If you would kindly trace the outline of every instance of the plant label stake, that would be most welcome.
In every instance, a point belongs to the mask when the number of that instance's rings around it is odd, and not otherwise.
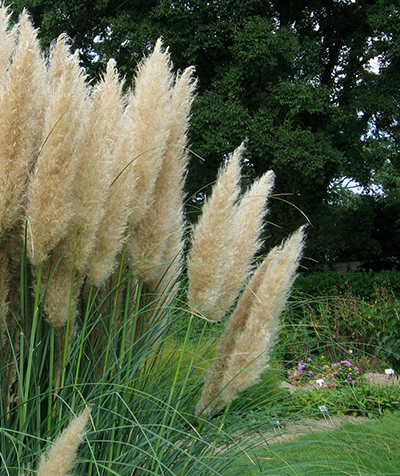
[[[281,424],[279,420],[275,417],[272,417],[270,420],[270,424],[273,426],[275,433],[282,434]]]
[[[325,421],[330,423],[333,424],[333,422],[329,414],[328,409],[326,405],[321,405],[320,404],[319,409],[321,412]]]
[[[395,371],[392,369],[385,369],[385,373],[388,379],[393,378],[394,378],[395,374]]]

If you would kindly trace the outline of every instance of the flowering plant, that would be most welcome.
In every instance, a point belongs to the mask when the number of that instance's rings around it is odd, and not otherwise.
[[[296,367],[288,371],[288,377],[291,383],[297,385],[303,385],[309,383],[313,383],[316,381],[322,382],[323,386],[330,388],[335,387],[340,384],[345,384],[354,385],[359,382],[360,374],[360,370],[351,362],[347,360],[343,360],[339,362],[329,363],[314,362],[311,358],[299,361]]]

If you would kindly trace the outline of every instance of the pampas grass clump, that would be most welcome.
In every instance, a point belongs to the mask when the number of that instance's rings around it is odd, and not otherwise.
[[[255,256],[260,250],[267,200],[273,188],[274,174],[270,170],[241,193],[241,161],[246,149],[242,143],[221,169],[197,225],[193,226],[187,261],[187,300],[179,286],[185,249],[184,182],[188,163],[187,134],[196,85],[192,66],[175,75],[169,53],[158,40],[153,51],[137,68],[133,89],[125,88],[112,59],[98,84],[90,84],[80,64],[78,52],[71,53],[69,39],[63,34],[54,42],[48,59],[41,54],[36,33],[25,11],[16,26],[10,29],[7,9],[0,6],[0,367],[3,416],[13,438],[10,453],[16,452],[18,465],[32,465],[21,456],[26,445],[36,456],[42,452],[43,440],[60,428],[67,409],[79,413],[79,407],[92,403],[93,438],[84,474],[100,474],[112,467],[125,474],[136,474],[132,467],[154,474],[165,474],[165,467],[175,467],[176,474],[208,474],[218,451],[204,435],[193,430],[197,416],[205,422],[207,417],[227,406],[240,392],[254,383],[265,369],[279,326],[279,319],[296,272],[304,241],[302,228],[258,264]],[[77,417],[40,459],[37,475],[70,475],[89,414],[86,410]],[[217,322],[232,311],[209,371],[190,358],[189,370],[184,370],[189,335],[195,319]],[[178,361],[158,373],[169,326],[176,313],[187,330]],[[194,367],[206,375],[203,390],[193,383]],[[151,424],[140,421],[144,414]]]

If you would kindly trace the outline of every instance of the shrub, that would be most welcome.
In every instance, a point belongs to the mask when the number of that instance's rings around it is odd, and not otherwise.
[[[349,272],[343,275],[338,271],[328,271],[315,272],[308,274],[301,274],[295,284],[295,288],[300,294],[314,297],[327,296],[333,296],[350,294],[354,296],[371,302],[376,298],[377,290],[383,288],[395,296],[400,297],[400,271],[388,270],[375,273],[372,271]]]
[[[347,414],[355,416],[359,415],[362,416],[375,417],[393,411],[400,409],[399,391],[397,386],[374,386],[362,382],[355,385],[340,386],[333,389],[315,388],[312,390],[300,390],[293,393],[282,401],[282,407],[278,414],[286,416],[299,414],[313,416],[322,416],[320,406],[326,406],[329,413],[340,415]]]
[[[277,349],[281,359],[288,361],[299,360],[323,354],[332,362],[341,360],[366,358],[370,359],[373,365],[380,365],[377,360],[383,360],[395,364],[398,358],[397,339],[398,318],[400,307],[400,302],[386,286],[376,286],[373,293],[367,301],[348,291],[342,294],[334,290],[328,295],[322,295],[315,298],[295,292],[287,309],[283,316],[283,327],[281,335],[281,344]]]

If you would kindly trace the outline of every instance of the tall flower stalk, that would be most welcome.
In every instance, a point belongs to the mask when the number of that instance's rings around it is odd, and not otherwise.
[[[161,281],[168,283],[180,265],[183,246],[183,231],[184,227],[183,208],[184,193],[183,189],[188,160],[188,155],[185,149],[186,145],[190,106],[192,102],[195,85],[193,78],[193,68],[187,68],[176,80],[171,92],[170,111],[168,129],[169,131],[165,149],[161,157],[161,168],[155,183],[151,206],[140,221],[131,227],[131,234],[129,244],[129,251],[131,263],[135,268],[139,277],[153,289],[162,288]]]

